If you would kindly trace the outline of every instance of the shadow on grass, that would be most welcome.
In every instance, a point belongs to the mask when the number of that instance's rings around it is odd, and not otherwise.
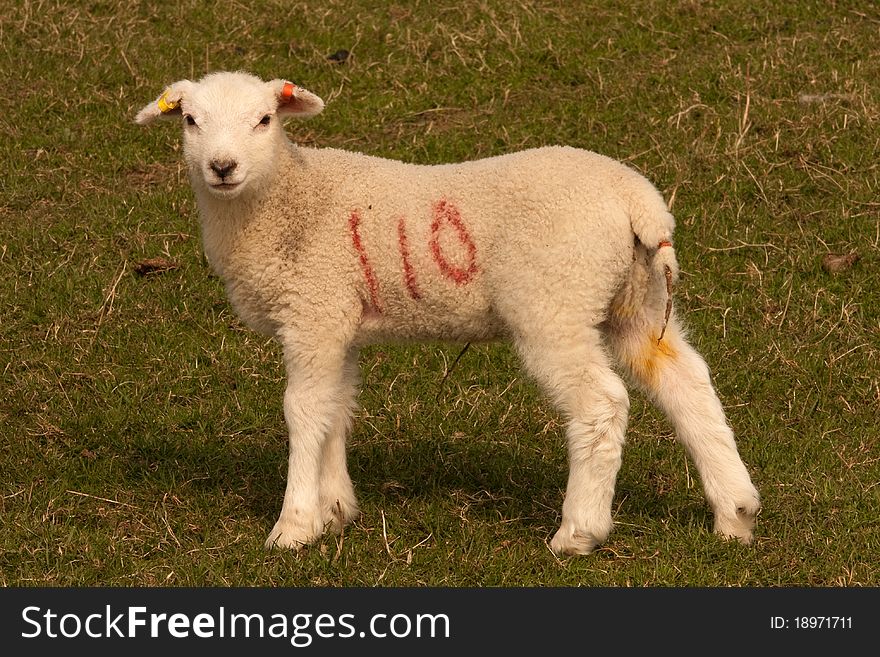
[[[348,451],[349,469],[362,510],[408,507],[420,514],[446,515],[450,519],[461,517],[484,523],[504,522],[539,532],[551,532],[560,521],[567,469],[561,435],[500,436],[492,433],[476,438],[426,436],[403,425],[388,439],[367,439],[356,429]],[[279,513],[286,481],[287,441],[283,433],[258,430],[222,440],[194,439],[192,435],[162,438],[142,438],[127,457],[118,485],[143,487],[201,498],[200,505],[222,515],[246,516],[270,527]],[[632,459],[638,466],[627,466],[627,448],[612,507],[619,533],[627,532],[637,536],[655,531],[647,527],[661,522],[677,528],[691,527],[712,530],[712,515],[699,490],[685,490],[683,476],[668,482],[669,474],[645,471],[643,459]]]

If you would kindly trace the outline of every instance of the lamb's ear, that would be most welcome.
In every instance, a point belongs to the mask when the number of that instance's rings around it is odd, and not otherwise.
[[[141,125],[146,125],[152,123],[156,118],[179,116],[181,113],[181,103],[183,98],[190,90],[193,84],[188,80],[183,80],[177,82],[166,88],[164,92],[155,100],[140,110],[135,119],[135,122]]]
[[[267,82],[278,100],[278,115],[287,115],[299,118],[307,118],[319,114],[324,108],[324,101],[316,95],[288,81],[279,79]]]

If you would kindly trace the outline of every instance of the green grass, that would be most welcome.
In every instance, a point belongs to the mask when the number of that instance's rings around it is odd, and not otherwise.
[[[561,2],[403,2],[387,7],[364,1],[180,3],[58,2],[0,2],[0,145],[4,173],[0,179],[0,585],[877,586],[880,549],[880,385],[879,172],[880,11],[869,2]],[[764,504],[753,547],[718,541],[696,475],[663,419],[636,394],[614,506],[616,527],[605,546],[589,557],[557,560],[546,545],[558,525],[566,470],[560,422],[504,345],[472,346],[445,382],[442,377],[460,348],[442,345],[369,348],[363,354],[362,410],[351,440],[350,466],[364,514],[344,535],[297,554],[262,550],[280,506],[287,460],[279,350],[240,325],[202,257],[195,207],[183,172],[177,128],[140,129],[133,114],[169,81],[237,67],[298,82],[329,101],[323,116],[288,128],[299,143],[341,147],[426,163],[446,162],[562,142],[622,158],[652,179],[673,204],[683,279],[678,294],[694,342],[706,357]],[[142,278],[133,271],[139,260],[165,256],[180,267]],[[856,251],[861,260],[838,274],[822,269],[822,256]],[[341,47],[353,53],[344,65],[325,59]]]

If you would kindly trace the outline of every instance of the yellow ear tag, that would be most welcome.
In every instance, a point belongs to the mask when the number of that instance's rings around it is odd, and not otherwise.
[[[159,98],[157,102],[158,107],[161,113],[167,113],[172,111],[177,108],[179,103],[176,101],[171,101],[167,100],[167,96],[168,92],[166,90]]]

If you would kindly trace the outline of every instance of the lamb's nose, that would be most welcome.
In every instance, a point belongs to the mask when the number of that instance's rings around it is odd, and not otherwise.
[[[237,166],[237,162],[230,160],[214,160],[210,163],[210,167],[221,180],[226,178],[229,174],[233,172]]]

